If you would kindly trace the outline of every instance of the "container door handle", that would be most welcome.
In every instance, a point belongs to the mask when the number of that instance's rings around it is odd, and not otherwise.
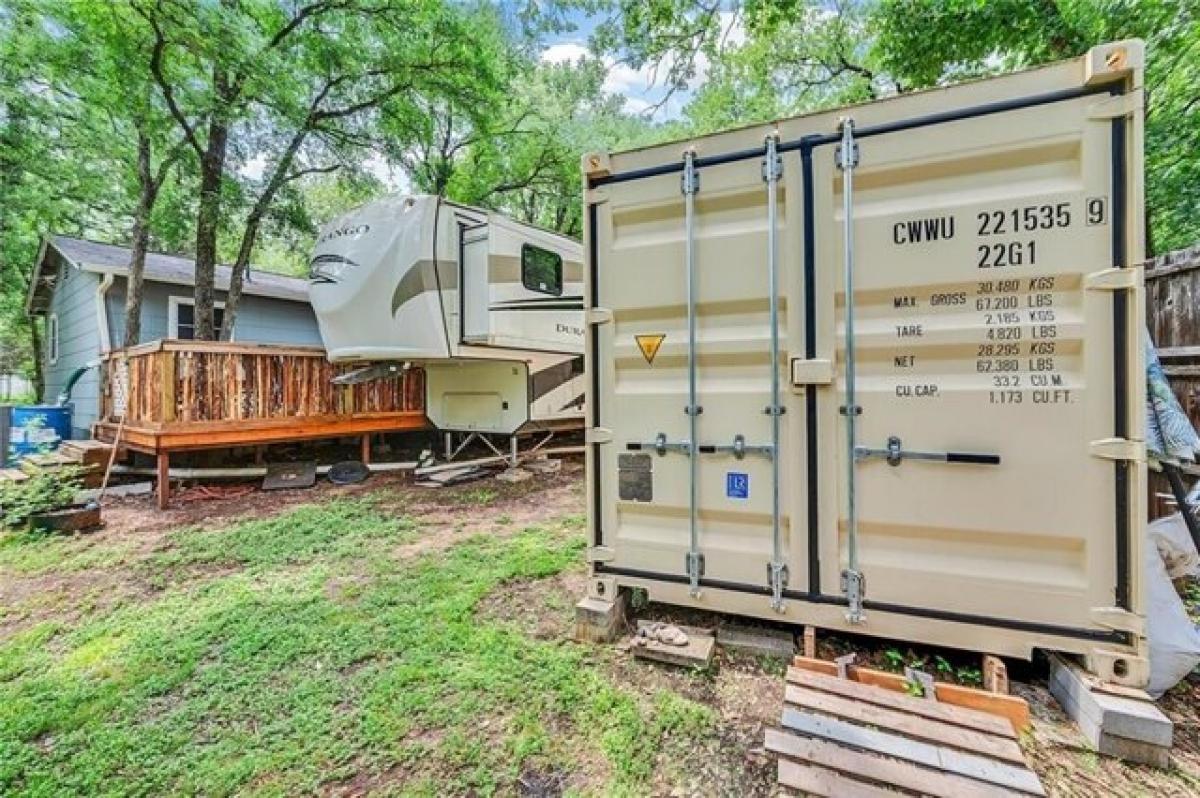
[[[885,449],[855,447],[855,460],[863,460],[873,458],[882,458],[891,466],[898,467],[905,459],[964,464],[989,465],[998,465],[1002,462],[1000,456],[995,454],[952,452],[934,452],[911,450],[904,450],[900,437],[890,436]]]

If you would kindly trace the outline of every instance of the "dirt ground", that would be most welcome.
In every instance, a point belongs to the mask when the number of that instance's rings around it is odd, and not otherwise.
[[[514,485],[490,480],[441,489],[415,488],[400,474],[378,475],[358,486],[338,487],[322,482],[310,490],[231,492],[227,498],[190,498],[186,490],[165,513],[155,509],[151,496],[114,500],[105,507],[106,526],[93,551],[88,544],[72,552],[74,567],[26,575],[8,574],[0,583],[0,642],[48,618],[70,624],[89,614],[164,590],[161,579],[133,566],[142,559],[171,548],[171,535],[182,528],[268,517],[332,497],[369,497],[380,511],[420,519],[421,535],[391,548],[388,555],[398,561],[449,550],[473,536],[510,537],[531,526],[566,517],[581,521],[584,511],[581,463],[567,460],[560,474]],[[717,719],[714,732],[702,735],[666,733],[646,788],[655,795],[776,795],[774,760],[762,749],[764,730],[777,723],[781,705],[784,663],[722,650],[711,668],[692,672],[633,659],[626,644],[596,647],[584,657],[611,681],[651,702],[666,692],[708,707]],[[1046,691],[1044,664],[1012,664],[1013,691],[1030,701],[1034,722],[1022,745],[1052,796],[1200,796],[1200,680],[1195,676],[1165,696],[1160,705],[1176,724],[1172,769],[1165,771],[1130,765],[1095,755]],[[505,581],[481,599],[474,609],[478,620],[510,626],[534,642],[569,645],[574,623],[574,604],[584,592],[586,566],[581,562],[550,577]],[[515,794],[544,796],[599,792],[610,776],[605,760],[581,758],[569,768],[525,767],[512,785]],[[406,775],[391,770],[353,775],[325,786],[325,794],[364,796]],[[893,649],[868,639],[822,636],[822,655],[855,650],[872,663],[886,666]],[[715,627],[718,617],[651,604],[640,607],[639,616]],[[905,647],[902,656],[946,657],[959,680],[971,681],[970,656]],[[326,591],[351,594],[355,585],[332,579]],[[89,555],[108,567],[87,568]]]

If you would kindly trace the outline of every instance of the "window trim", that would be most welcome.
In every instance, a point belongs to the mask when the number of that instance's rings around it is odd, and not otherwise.
[[[523,243],[521,251],[521,281],[524,288],[530,291],[557,297],[561,297],[563,292],[563,256],[559,253],[549,249],[528,243]],[[535,285],[531,285],[526,274],[526,254],[531,251],[538,251],[553,255],[557,260],[557,290],[547,290]]]
[[[50,365],[56,365],[60,357],[60,322],[57,313],[50,313],[47,319],[46,343],[47,351],[47,360]]]
[[[195,297],[175,295],[170,295],[168,299],[168,339],[179,339],[178,331],[179,321],[179,306],[184,305],[192,307],[194,313]],[[222,301],[214,301],[214,310],[224,310],[226,304]],[[231,341],[236,339],[236,322],[230,338]]]

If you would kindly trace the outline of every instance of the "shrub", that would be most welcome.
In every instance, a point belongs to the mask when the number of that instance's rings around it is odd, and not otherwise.
[[[65,466],[57,470],[41,472],[21,482],[8,481],[0,482],[0,521],[5,527],[14,528],[24,524],[31,515],[61,508],[72,503],[81,486],[82,467],[74,466]]]

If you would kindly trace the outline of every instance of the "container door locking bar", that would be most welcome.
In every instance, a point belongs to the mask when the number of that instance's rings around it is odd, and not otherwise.
[[[780,349],[778,312],[779,298],[778,275],[778,239],[777,232],[778,210],[778,184],[783,172],[783,163],[778,151],[778,133],[772,132],[765,138],[765,150],[762,165],[762,176],[766,185],[768,222],[767,228],[770,346],[770,373],[771,401],[765,412],[770,418],[771,427],[772,535],[772,560],[766,565],[771,594],[771,606],[777,613],[785,610],[783,594],[788,582],[788,566],[784,559],[781,524],[781,494],[779,457],[775,456],[779,449],[781,440],[781,417],[784,412],[780,388]]]
[[[854,124],[852,119],[844,118],[841,123],[841,143],[835,151],[835,165],[842,171],[843,189],[843,247],[845,370],[845,406],[841,409],[846,419],[847,441],[847,567],[841,574],[841,587],[848,600],[847,621],[853,625],[865,622],[863,607],[865,580],[858,568],[858,531],[855,489],[856,485],[856,420],[862,409],[856,404],[854,312],[855,306],[853,272],[854,261],[853,238],[853,173],[858,164],[859,152],[854,136]]]
[[[696,447],[697,454],[712,454],[729,453],[739,460],[750,454],[773,457],[774,447],[769,444],[748,444],[743,434],[736,434],[731,444],[701,444]],[[690,455],[691,447],[688,441],[670,441],[664,433],[658,433],[652,442],[632,442],[625,444],[628,451],[652,451],[661,456],[671,452],[676,452]]]
[[[874,449],[860,446],[855,448],[855,460],[863,460],[873,458],[884,458],[889,466],[897,467],[905,460],[919,460],[950,463],[989,465],[999,465],[1001,461],[1000,455],[956,452],[934,452],[907,450],[903,449],[901,439],[895,435],[888,438],[886,448],[882,449]]]
[[[697,400],[695,248],[695,195],[699,188],[699,181],[695,166],[695,152],[690,149],[684,153],[681,185],[685,206],[685,261],[688,340],[687,360],[688,378],[688,406],[684,409],[688,417],[689,435],[686,445],[689,458],[689,548],[685,560],[690,586],[690,595],[694,598],[701,594],[700,581],[704,568],[703,556],[699,550],[698,527],[698,416],[702,411]]]
[[[745,436],[739,433],[735,435],[731,444],[702,444],[697,448],[701,454],[731,453],[737,460],[743,460],[747,454],[761,455],[773,459],[775,448],[772,444],[750,444],[746,442]]]

